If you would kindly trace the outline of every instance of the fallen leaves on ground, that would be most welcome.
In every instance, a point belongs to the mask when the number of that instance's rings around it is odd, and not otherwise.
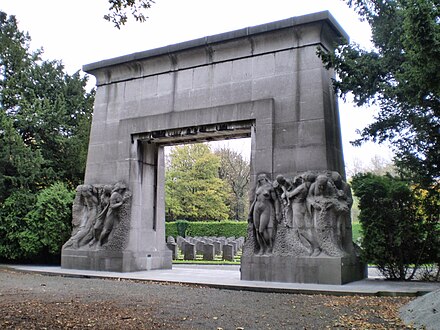
[[[362,329],[412,329],[412,327],[405,325],[399,317],[399,309],[414,298],[404,297],[386,297],[364,296],[334,296],[323,305],[336,311],[340,316],[333,326],[337,328]]]

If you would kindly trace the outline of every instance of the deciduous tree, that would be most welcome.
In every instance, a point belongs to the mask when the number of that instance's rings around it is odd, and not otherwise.
[[[226,204],[228,193],[227,187],[219,177],[218,173],[220,165],[220,159],[213,153],[208,145],[203,143],[199,144],[186,145],[173,147],[169,156],[166,172],[166,213],[167,219],[172,220],[180,219],[185,220],[224,220],[228,219],[228,208]]]
[[[108,14],[104,15],[104,19],[114,24],[116,28],[120,29],[124,25],[125,25],[131,15],[137,22],[144,22],[147,17],[143,14],[156,1],[150,0],[108,0],[110,5]]]
[[[240,153],[227,147],[223,147],[215,151],[215,154],[219,156],[220,160],[219,177],[229,186],[231,193],[228,202],[230,209],[230,218],[238,221],[247,219],[247,214],[249,206],[249,198],[250,166],[249,161],[244,158]]]

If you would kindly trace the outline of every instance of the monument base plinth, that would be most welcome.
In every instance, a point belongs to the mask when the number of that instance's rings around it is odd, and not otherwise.
[[[136,253],[129,251],[84,250],[80,250],[67,248],[62,250],[61,265],[62,268],[71,269],[92,270],[101,271],[124,272],[143,271],[157,269],[172,269],[172,262],[171,251],[167,250],[141,253]]]
[[[258,281],[299,283],[330,284],[339,285],[363,279],[367,277],[367,266],[354,256],[350,257],[295,257],[291,256],[257,255],[252,256],[242,256],[241,263],[241,280]]]

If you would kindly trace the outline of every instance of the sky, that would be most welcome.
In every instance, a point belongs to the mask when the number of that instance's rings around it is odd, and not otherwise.
[[[44,52],[43,58],[50,60],[61,60],[65,66],[67,73],[72,74],[81,69],[83,65],[111,58],[234,30],[320,11],[327,10],[331,13],[350,37],[350,41],[355,42],[366,48],[371,47],[370,40],[371,34],[368,24],[360,21],[354,11],[341,0],[211,0],[157,0],[147,12],[148,20],[142,24],[131,20],[119,30],[102,18],[108,11],[108,0],[0,0],[0,10],[17,17],[20,30],[29,32],[32,39],[31,49],[43,48]],[[345,162],[347,169],[359,164],[367,166],[373,156],[378,155],[386,159],[391,159],[392,154],[389,148],[370,143],[360,147],[352,147],[349,142],[358,137],[356,130],[361,129],[373,120],[374,109],[356,108],[352,103],[339,100],[339,106]],[[250,151],[250,142],[228,143],[231,148],[245,145]],[[90,86],[94,85],[94,77],[90,75]]]

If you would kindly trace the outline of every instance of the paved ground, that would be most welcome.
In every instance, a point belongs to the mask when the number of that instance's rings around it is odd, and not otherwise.
[[[414,296],[423,294],[440,289],[440,283],[384,281],[373,267],[369,269],[369,278],[366,280],[353,282],[343,285],[327,285],[288,283],[263,282],[257,281],[241,281],[240,278],[239,266],[235,266],[227,265],[223,266],[211,265],[173,265],[173,269],[167,270],[158,270],[127,273],[121,273],[75,270],[61,269],[60,267],[34,266],[14,266],[15,269],[19,270],[46,273],[47,274],[61,274],[75,276],[82,276],[102,278],[108,278],[142,280],[175,283],[194,284],[227,289],[267,292],[295,293],[316,294],[326,294],[345,295],[350,294],[369,295],[388,296],[403,295]]]
[[[355,294],[353,285],[327,286],[323,291],[332,289],[333,295],[261,292],[252,291],[271,287],[263,283],[254,283],[255,287],[246,287],[244,291],[237,287],[233,287],[232,283],[241,282],[237,278],[238,271],[230,268],[214,269],[204,267],[192,268],[178,266],[168,275],[163,271],[129,274],[134,279],[123,279],[123,274],[92,274],[88,272],[72,272],[65,274],[58,268],[46,268],[26,267],[0,268],[0,329],[226,329],[381,329],[406,329],[399,317],[399,309],[416,298],[397,296],[381,297]],[[196,282],[203,278],[207,281],[227,283],[227,277],[231,282],[221,289],[209,287],[203,284],[167,283],[166,278],[171,275]],[[351,288],[351,296],[337,296],[343,292],[335,287]],[[272,283],[272,289],[279,290],[290,286]],[[418,286],[409,293],[427,290],[428,286]],[[380,281],[372,280],[381,290],[387,289]],[[308,293],[317,293],[311,286],[307,286]],[[365,284],[356,286],[360,289],[374,286]],[[404,286],[393,286],[393,291],[402,290]],[[146,280],[147,275],[159,280]],[[288,290],[297,291],[300,286]],[[43,275],[42,270],[50,271]]]

